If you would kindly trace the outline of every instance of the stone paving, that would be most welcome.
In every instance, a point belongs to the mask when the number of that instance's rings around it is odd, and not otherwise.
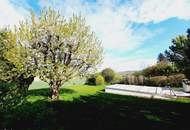
[[[167,87],[163,87],[147,86],[130,85],[116,84],[114,85],[106,86],[105,91],[105,92],[110,93],[125,95],[137,96],[140,97],[155,98],[166,99],[170,97],[190,97],[190,93],[183,92],[182,90],[174,90]]]

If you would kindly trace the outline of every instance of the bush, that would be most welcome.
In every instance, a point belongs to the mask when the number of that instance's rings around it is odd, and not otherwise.
[[[143,73],[144,76],[147,77],[155,76],[155,66],[152,66],[145,68],[142,73]]]
[[[18,104],[23,102],[25,97],[27,96],[28,89],[30,84],[33,82],[34,78],[35,77],[32,77],[26,78],[21,75],[21,76],[17,78],[14,82],[9,83],[1,81],[0,84],[0,108],[5,109],[10,107],[8,106],[14,106]]]
[[[102,75],[107,83],[112,83],[116,74],[115,74],[114,70],[111,69],[111,68],[107,68],[102,71]]]
[[[142,76],[143,75],[143,71],[136,71],[132,74],[135,76]]]
[[[185,68],[184,73],[187,79],[188,78],[190,81],[190,67],[186,67],[186,70]]]
[[[157,76],[151,77],[147,80],[149,81],[145,83],[146,85],[157,86],[164,86],[168,85],[172,87],[181,87],[182,85],[182,81],[185,77],[185,75],[183,74],[174,74],[176,75],[171,75],[167,77],[168,76]]]
[[[168,82],[167,80],[167,76],[153,76],[155,77],[150,77],[147,83],[149,83],[146,85],[157,86],[166,86]]]
[[[145,81],[145,77],[141,75],[137,76],[137,81],[138,85],[144,85]]]
[[[169,83],[171,87],[181,87],[182,85],[182,81],[185,77],[185,75],[183,74],[174,74],[176,75],[172,75],[168,77],[168,83]]]
[[[144,72],[142,72],[144,76],[148,77],[157,76],[168,76],[170,75],[178,72],[177,68],[173,65],[163,62],[161,62],[153,66],[147,68],[142,71]]]
[[[104,77],[102,75],[98,75],[96,78],[96,85],[103,85],[104,83]]]
[[[133,75],[127,75],[124,79],[124,84],[135,85],[144,85],[145,81],[145,77],[141,75],[137,76]]]
[[[116,84],[121,83],[123,82],[123,78],[120,74],[116,74],[112,82],[112,84]]]
[[[166,76],[159,76],[145,77],[142,75],[128,75],[121,80],[123,82],[120,82],[124,84],[135,85],[139,85],[156,86],[163,86],[161,87],[168,85],[170,85],[172,87],[181,87],[182,85],[182,81],[185,77],[185,75],[183,74],[172,74],[174,75]]]
[[[16,47],[16,43],[15,38],[10,30],[0,30],[0,109],[3,109],[10,108],[10,106],[14,106],[22,102],[23,102],[24,97],[27,95],[28,88],[29,86],[32,82],[34,78],[31,71],[33,70],[27,66],[23,65],[25,56],[25,51]],[[17,53],[18,51],[20,55],[18,55],[18,57],[22,55],[22,64],[21,61],[19,59],[14,57],[14,54]],[[14,60],[11,60],[10,56],[13,56]],[[14,61],[17,59],[18,61],[19,62]]]
[[[124,84],[128,84],[135,85],[136,83],[136,76],[132,75],[127,75],[124,82],[126,83]]]
[[[91,75],[86,79],[86,83],[84,84],[91,85],[96,85],[96,77],[93,73],[93,75]]]

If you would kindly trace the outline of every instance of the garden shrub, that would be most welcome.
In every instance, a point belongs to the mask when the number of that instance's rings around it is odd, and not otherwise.
[[[131,75],[126,75],[124,78],[123,83],[125,84],[129,84],[129,76]]]
[[[123,78],[120,74],[116,73],[112,70],[108,68],[106,69],[105,69],[100,73],[91,74],[91,75],[87,77],[86,82],[85,84],[90,85],[96,85],[96,79],[98,76],[102,76],[104,80],[104,82],[108,83],[109,84],[114,84],[121,83],[123,79]]]
[[[143,70],[143,72],[142,72],[144,76],[148,77],[159,76],[168,76],[172,74],[178,73],[178,70],[174,65],[163,62],[161,62],[153,66],[151,66]]]
[[[137,76],[133,75],[127,75],[124,79],[124,84],[135,85],[144,85],[145,81],[145,77],[141,75]]]
[[[131,76],[132,75],[126,75],[124,78],[124,84],[132,84],[132,80],[130,79],[132,79]]]
[[[123,84],[136,85],[140,85],[155,86],[163,86],[170,85],[172,87],[181,87],[182,85],[182,81],[185,77],[185,75],[183,74],[173,74],[175,75],[165,76],[157,76],[149,77],[145,77],[142,75],[136,76],[132,75],[128,75],[124,78],[123,83]]]
[[[185,71],[184,69],[184,73],[187,79],[188,78],[190,81],[190,65],[189,67],[186,67]]]
[[[10,106],[14,106],[17,104],[22,102],[27,93],[29,85],[33,82],[34,78],[34,77],[31,71],[34,70],[26,66],[21,63],[25,63],[24,58],[25,60],[25,50],[23,49],[19,49],[16,45],[16,39],[11,31],[7,29],[4,30],[0,30],[0,109],[3,109],[10,108]],[[16,58],[13,56],[18,53],[19,53]],[[24,57],[18,57],[22,55]],[[13,58],[11,61],[11,57]]]
[[[23,102],[25,97],[27,96],[28,89],[30,84],[33,82],[34,78],[35,77],[24,78],[22,75],[19,77],[14,81],[13,81],[10,83],[2,81],[0,83],[0,107],[3,109],[9,108],[9,106],[14,106],[18,104]]]
[[[112,83],[116,74],[117,73],[113,72],[115,71],[110,68],[107,68],[103,70],[102,73],[101,73],[107,83]]]
[[[142,73],[143,73],[143,75],[147,77],[151,77],[151,76],[155,75],[155,66],[152,66],[145,68]]]
[[[149,84],[147,85],[156,86],[163,86],[167,85],[168,81],[167,80],[167,76],[153,76],[155,77],[150,77],[147,83]]]
[[[96,85],[103,85],[105,81],[104,82],[104,77],[102,75],[98,75],[96,78]]]
[[[156,76],[148,78],[148,82],[144,83],[149,86],[149,85],[152,86],[166,86],[168,85],[172,87],[181,87],[182,85],[182,81],[185,77],[185,75],[183,74],[174,74],[176,75],[171,75],[167,77],[168,76]]]
[[[182,87],[182,81],[185,77],[185,75],[183,74],[176,74],[174,75],[170,75],[168,78],[168,83],[169,83],[171,87]]]
[[[144,85],[145,79],[145,77],[141,75],[137,76],[137,81],[138,85]]]
[[[84,84],[91,85],[96,85],[96,75],[91,75],[86,79],[86,83]]]
[[[132,74],[135,76],[142,76],[143,75],[143,71],[136,71]]]
[[[10,110],[2,115],[3,119],[3,124],[1,125],[5,128],[11,129],[26,130],[32,130],[36,129],[41,130],[47,130],[54,129],[56,128],[51,125],[56,126],[56,114],[55,110],[51,107],[50,108],[50,103],[41,101],[36,101],[38,102],[32,103],[26,102],[21,105],[18,106],[13,109]],[[59,106],[57,106],[55,107],[60,109]],[[54,105],[53,103],[52,106]]]
[[[115,74],[115,76],[112,82],[110,83],[113,84],[118,84],[123,82],[123,77],[119,74]]]

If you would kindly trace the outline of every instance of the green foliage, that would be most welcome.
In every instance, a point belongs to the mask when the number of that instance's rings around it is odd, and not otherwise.
[[[13,80],[18,78],[16,77],[24,76],[25,78],[32,77],[33,75],[32,70],[33,72],[33,68],[30,67],[26,62],[27,49],[19,46],[18,47],[16,35],[12,32],[10,30],[6,29],[7,30],[2,30],[0,33],[0,48],[1,52],[0,59],[0,79],[4,81],[15,81]]]
[[[184,74],[177,73],[179,74],[174,74],[167,76],[159,76],[145,77],[142,75],[134,76],[136,75],[129,75],[125,76],[123,80],[125,81],[121,82],[125,84],[136,85],[140,85],[155,86],[163,86],[170,85],[172,87],[182,87],[182,79],[186,78]]]
[[[176,38],[172,40],[172,44],[169,48],[169,50],[165,51],[165,53],[167,57],[170,61],[171,62],[175,63],[180,70],[185,74],[187,78],[190,78],[190,29],[187,30],[187,35],[181,35],[176,37]]]
[[[102,75],[98,75],[96,78],[96,85],[103,85],[104,83],[104,77]]]
[[[103,72],[99,73],[91,74],[91,75],[87,77],[86,82],[86,84],[91,85],[96,85],[96,80],[97,76],[101,75],[101,77],[102,75],[105,81],[105,78],[102,73]],[[114,84],[121,83],[123,79],[123,77],[119,74],[114,72],[114,77],[111,77],[112,80],[108,82],[105,82],[109,84]],[[111,75],[107,76],[108,77]]]
[[[33,79],[33,75],[30,73],[29,69],[22,64],[22,60],[18,61],[23,57],[20,57],[20,54],[22,54],[25,52],[16,47],[16,42],[15,37],[12,32],[11,32],[8,30],[3,30],[1,31],[0,32],[0,106],[2,109],[6,109],[10,107],[11,106],[13,106],[23,102],[24,98],[25,97],[29,86],[32,82],[34,78]],[[13,61],[12,62],[11,57],[19,58]],[[17,52],[19,53],[14,53]]]
[[[164,63],[168,63],[168,60],[166,56],[162,53],[161,52],[158,56],[157,61],[157,63],[164,62]]]
[[[158,57],[158,63],[156,65],[152,66],[149,67],[143,70],[142,73],[145,77],[148,77],[146,81],[145,82],[146,85],[161,86],[165,86],[169,84],[170,86],[175,87],[181,87],[181,82],[183,78],[185,78],[186,77],[182,74],[181,73],[180,75],[181,71],[176,65],[177,64],[170,63],[167,59],[164,54],[160,53]]]
[[[147,80],[149,81],[145,83],[148,85],[157,86],[164,86],[168,85],[172,87],[182,87],[182,81],[185,77],[185,75],[183,74],[173,74],[175,75],[171,75],[167,77],[168,76],[157,76],[151,77]]]
[[[88,77],[87,75],[86,82],[85,84],[90,85],[96,85],[96,79],[97,75],[95,74],[90,74]]]
[[[67,20],[57,12],[51,9],[44,9],[39,16],[38,16],[31,12],[31,19],[25,22],[21,22],[19,26],[16,27],[15,35],[17,43],[17,48],[21,48],[24,50],[23,59],[24,63],[35,72],[34,74],[44,81],[48,83],[52,91],[52,99],[58,100],[59,94],[58,90],[65,82],[75,77],[80,76],[84,76],[93,71],[96,70],[96,66],[101,63],[102,57],[102,48],[101,43],[95,35],[93,31],[91,31],[90,26],[87,26],[83,17],[74,15]],[[9,59],[11,59],[16,64],[19,59],[9,55]]]
[[[144,80],[146,80],[144,76],[140,75],[138,76],[137,77],[137,84],[140,85],[144,85],[146,81]]]
[[[143,71],[137,71],[133,73],[132,74],[132,75],[137,76],[139,76],[143,75]]]
[[[96,85],[96,77],[101,74],[97,73],[96,73],[94,74],[89,75],[86,79],[86,84],[89,85]]]
[[[167,82],[168,84],[167,77],[168,76],[152,76],[154,77],[150,77],[148,81],[148,84],[152,86],[163,86],[168,85]]]
[[[164,62],[161,62],[153,66],[151,66],[143,70],[143,75],[147,77],[158,76],[166,76],[176,73],[178,73],[178,69],[174,66],[176,65],[169,64]]]
[[[115,74],[114,70],[111,69],[111,68],[107,68],[103,70],[102,69],[102,73],[101,71],[102,75],[107,83],[112,83],[116,74]]]
[[[121,74],[115,73],[114,80],[113,78],[112,84],[115,84],[122,83],[123,79],[123,76],[119,75]]]
[[[146,78],[142,75],[136,75],[138,76],[134,75],[128,75],[123,78],[124,81],[123,82],[124,84],[137,85],[145,85],[146,83]]]
[[[5,82],[0,82],[0,93],[1,91],[0,100],[0,108],[5,109],[6,109],[12,106],[15,106],[22,103],[25,99],[25,98],[27,95],[28,90],[29,86],[33,81],[34,78],[32,77],[26,78],[22,76],[21,76],[13,82],[9,83]]]
[[[182,80],[185,79],[185,75],[183,74],[174,74],[176,75],[171,75],[167,78],[168,82],[171,87],[182,87]]]
[[[135,85],[136,84],[137,86],[136,81],[136,76],[132,75],[127,75],[125,78],[125,82],[124,80],[125,84]]]

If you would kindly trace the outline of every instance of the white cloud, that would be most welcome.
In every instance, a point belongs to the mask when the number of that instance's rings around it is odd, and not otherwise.
[[[156,59],[147,59],[149,58],[145,59],[139,58],[134,59],[130,59],[125,57],[119,57],[107,55],[108,56],[105,56],[104,62],[101,68],[102,69],[109,67],[110,67],[119,72],[119,71],[134,70],[140,70],[152,65],[156,63]]]
[[[10,1],[6,0],[1,0],[0,9],[0,27],[2,28],[7,26],[12,27],[14,26],[12,25],[18,24],[20,20],[24,20],[25,18],[26,10],[22,9],[24,8],[14,6]]]
[[[82,2],[79,0],[69,1],[71,0],[59,1],[47,1],[43,0],[39,3],[42,7],[47,6],[53,7],[52,6],[61,12],[67,17],[72,15],[72,13],[80,12],[80,13],[86,17],[87,23],[91,26],[93,31],[95,31],[98,36],[102,41],[103,45],[104,48],[111,49],[117,49],[125,51],[129,50],[134,49],[144,42],[143,41],[152,36],[156,32],[150,32],[148,29],[144,28],[140,28],[136,29],[132,28],[132,24],[129,20],[125,13],[124,12],[122,7],[118,7],[115,0],[104,0],[106,1],[98,0],[97,2],[93,3],[86,2]],[[135,33],[137,31],[140,33]]]
[[[145,0],[143,1],[139,0],[135,0],[130,4],[126,5],[124,9],[126,11],[126,15],[130,20],[131,21],[139,23],[145,23],[152,22],[156,23],[170,18],[175,17],[181,19],[189,20],[190,18],[190,0]]]
[[[70,16],[74,13],[79,13],[86,17],[87,22],[92,28],[96,33],[102,42],[104,48],[110,50],[125,51],[134,50],[140,46],[145,40],[150,38],[163,31],[161,30],[149,30],[148,28],[140,26],[134,26],[134,23],[144,23],[148,24],[150,22],[158,23],[158,22],[174,17],[181,19],[190,20],[190,0],[137,0],[127,1],[121,4],[117,2],[121,0],[98,0],[95,2],[90,2],[83,0],[40,0],[39,4],[41,8],[46,7],[52,7],[55,9],[59,10],[62,14],[68,18]],[[19,2],[13,0],[10,2],[7,0],[2,0],[0,6],[0,27],[7,25],[12,25],[17,23],[25,18],[26,18],[28,11],[26,10],[30,9],[30,5],[28,5],[26,1],[19,0]],[[113,52],[111,57],[109,54],[105,54],[104,67],[112,67],[117,70],[131,70],[140,69],[155,62],[153,59],[132,59],[122,58],[114,54]]]

